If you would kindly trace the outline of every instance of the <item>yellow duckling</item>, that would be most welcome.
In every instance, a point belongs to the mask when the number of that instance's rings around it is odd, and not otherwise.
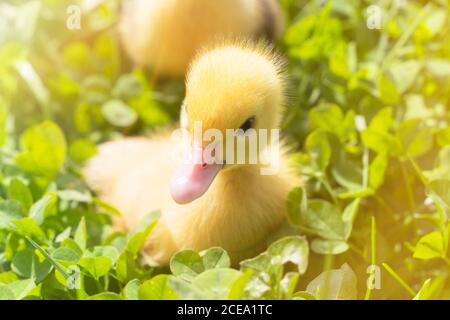
[[[237,36],[245,38],[265,36],[269,39],[275,39],[281,34],[283,27],[283,19],[276,0],[132,0],[124,3],[121,20],[119,26],[119,33],[124,50],[135,64],[141,67],[150,67],[156,74],[171,77],[183,77],[187,68],[198,48],[202,47],[218,36]]]
[[[285,217],[287,194],[299,182],[291,172],[284,152],[273,147],[275,138],[270,139],[271,143],[261,147],[264,154],[269,155],[264,162],[260,158],[254,163],[233,164],[232,153],[237,150],[234,146],[230,149],[226,142],[247,139],[249,132],[257,133],[258,145],[263,145],[260,134],[268,130],[276,133],[279,123],[285,98],[285,87],[280,60],[266,48],[245,43],[221,44],[205,51],[193,63],[187,76],[185,102],[182,109],[181,122],[189,138],[189,161],[182,161],[178,169],[173,162],[174,144],[168,131],[149,138],[130,138],[106,143],[100,146],[98,155],[91,160],[85,171],[85,175],[93,189],[97,190],[103,199],[123,212],[122,227],[129,230],[153,209],[160,209],[162,213],[160,220],[150,236],[145,249],[146,253],[159,263],[166,264],[174,253],[182,249],[202,250],[214,246],[220,246],[228,251],[234,263],[257,254],[265,249],[267,237],[279,228]],[[195,137],[195,127],[200,123],[205,134],[211,131],[224,137],[200,143]],[[227,147],[212,149],[213,162],[206,161],[208,147],[222,142]],[[231,141],[226,134],[226,129],[241,129]],[[268,167],[276,169],[264,172]]]

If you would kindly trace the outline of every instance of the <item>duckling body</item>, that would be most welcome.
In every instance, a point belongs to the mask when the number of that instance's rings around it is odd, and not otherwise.
[[[169,134],[157,137],[124,139],[107,143],[101,146],[98,154],[91,162],[85,175],[90,178],[91,186],[100,192],[102,199],[115,206],[123,213],[123,219],[116,220],[116,227],[126,231],[136,226],[143,217],[153,210],[161,210],[162,215],[151,235],[144,250],[155,260],[161,264],[167,264],[173,254],[182,249],[192,249],[201,250],[216,246],[222,247],[228,251],[234,262],[254,256],[264,250],[267,236],[276,231],[285,218],[287,193],[296,185],[296,180],[290,171],[287,158],[283,156],[280,174],[261,176],[257,167],[235,169],[219,173],[207,192],[200,198],[188,204],[180,205],[173,200],[170,193],[170,182],[176,167],[170,160],[172,149]]]
[[[271,39],[277,38],[282,33],[283,23],[281,13],[275,0],[132,0],[125,3],[119,29],[120,38],[125,51],[136,65],[150,68],[158,75],[170,77],[180,77],[184,75],[187,68],[198,48],[206,45],[214,39],[220,36],[236,36],[250,38],[265,36]]]
[[[284,147],[279,150],[277,171],[272,174],[261,174],[261,167],[267,167],[267,163],[222,165],[205,192],[196,190],[195,183],[202,183],[203,166],[194,167],[195,173],[174,181],[172,177],[177,171],[177,164],[173,162],[173,144],[170,130],[147,138],[130,138],[109,142],[100,146],[98,154],[90,161],[84,173],[93,189],[97,190],[102,198],[122,211],[124,217],[115,224],[126,230],[132,228],[150,211],[158,209],[163,213],[160,220],[147,241],[145,252],[161,264],[167,264],[171,256],[180,249],[202,250],[214,246],[222,247],[230,253],[233,263],[253,256],[265,249],[267,237],[279,227],[285,218],[287,194],[299,181],[291,171]],[[276,128],[283,99],[283,85],[275,62],[261,50],[241,44],[212,50],[202,55],[192,67],[187,81],[186,108],[182,113],[189,120],[183,121],[190,131],[194,121],[201,120],[206,128],[235,128],[250,115],[255,117],[255,129]],[[182,190],[174,192],[173,188]]]

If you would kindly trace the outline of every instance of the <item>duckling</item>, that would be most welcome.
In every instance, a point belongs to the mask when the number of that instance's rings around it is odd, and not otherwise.
[[[88,164],[84,172],[90,186],[99,193],[102,199],[117,207],[124,215],[117,225],[128,231],[153,209],[160,209],[162,213],[144,248],[145,254],[160,264],[167,264],[172,255],[182,249],[203,250],[210,247],[219,246],[228,251],[233,263],[254,256],[265,249],[267,237],[279,228],[285,219],[288,192],[299,183],[297,176],[292,172],[286,147],[274,148],[272,142],[262,147],[268,156],[269,161],[261,161],[262,157],[253,163],[231,161],[235,148],[228,148],[226,131],[230,129],[236,133],[235,140],[248,138],[247,132],[260,133],[273,130],[277,131],[285,102],[285,83],[279,58],[266,47],[245,42],[223,43],[206,50],[195,59],[188,73],[186,81],[186,95],[181,114],[181,124],[189,138],[181,142],[188,145],[187,160],[177,164],[172,161],[174,147],[170,131],[163,131],[149,137],[129,138],[105,143],[99,147],[99,152]],[[212,130],[219,135],[212,141],[200,140],[194,137],[196,126],[200,122],[203,133]],[[208,147],[223,141],[224,149],[218,147],[211,152],[214,161],[205,161]],[[273,172],[263,173],[262,169],[275,164]],[[261,135],[255,135],[262,146]]]
[[[183,77],[197,49],[206,45],[216,37],[223,37],[236,36],[248,38],[257,38],[265,35],[268,39],[277,39],[281,34],[284,26],[282,15],[276,0],[136,0],[132,0],[124,3],[118,30],[122,45],[125,51],[135,65],[151,68],[155,75],[174,78]]]

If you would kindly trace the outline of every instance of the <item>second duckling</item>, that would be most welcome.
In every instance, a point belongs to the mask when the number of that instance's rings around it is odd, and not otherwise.
[[[166,77],[183,77],[190,62],[199,48],[209,44],[214,38],[234,36],[245,38],[255,38],[264,36],[271,40],[279,37],[283,28],[283,19],[276,0],[135,0],[131,0],[124,3],[119,29],[120,38],[125,51],[137,66],[151,68],[156,75]]]

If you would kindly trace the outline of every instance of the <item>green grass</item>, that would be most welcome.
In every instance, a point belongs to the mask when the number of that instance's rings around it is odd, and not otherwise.
[[[290,230],[263,253],[233,269],[227,253],[220,248],[211,248],[203,252],[183,251],[173,256],[169,268],[152,267],[142,263],[140,249],[158,219],[159,212],[150,213],[135,230],[125,234],[112,230],[111,221],[117,210],[100,200],[87,187],[79,170],[96,151],[96,144],[119,136],[142,135],[175,121],[184,94],[182,81],[167,81],[153,84],[150,75],[141,70],[131,70],[121,53],[113,28],[117,18],[117,0],[103,1],[83,15],[82,30],[70,31],[65,28],[67,1],[8,1],[26,24],[16,30],[0,26],[0,299],[262,299],[311,299],[328,298],[351,299],[449,299],[450,183],[450,22],[448,1],[405,1],[403,7],[396,6],[394,1],[377,1],[383,17],[380,31],[366,28],[367,8],[373,2],[358,0],[327,1],[322,7],[316,1],[280,0],[287,19],[287,31],[276,47],[288,59],[289,103],[283,123],[284,135],[296,152],[291,156],[306,187],[294,189],[288,199]],[[376,265],[381,273],[381,288],[366,289],[369,265]]]

